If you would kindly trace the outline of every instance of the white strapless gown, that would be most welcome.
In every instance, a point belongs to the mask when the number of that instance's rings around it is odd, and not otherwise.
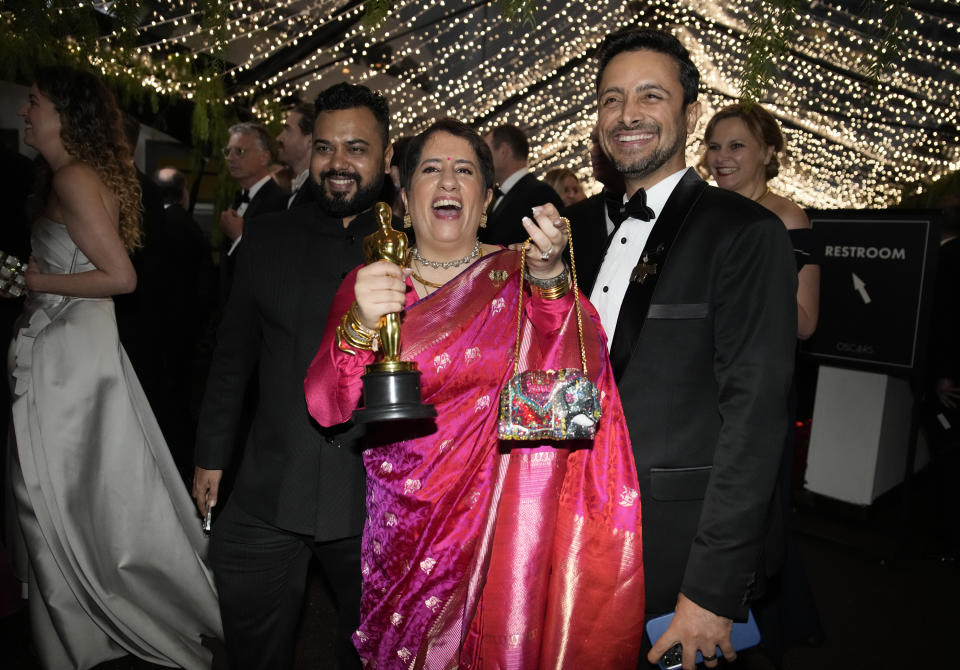
[[[130,363],[119,342],[112,300],[71,298],[47,294],[32,294],[26,302],[9,355],[13,401],[9,469],[17,519],[13,531],[15,565],[19,577],[29,584],[29,609],[36,646],[47,669],[84,668],[130,653],[156,664],[194,669],[210,667],[210,654],[201,644],[201,635],[222,637],[214,583],[204,562],[206,543],[199,520]],[[73,273],[95,269],[60,224],[44,218],[35,221],[32,238],[33,261],[44,273]]]

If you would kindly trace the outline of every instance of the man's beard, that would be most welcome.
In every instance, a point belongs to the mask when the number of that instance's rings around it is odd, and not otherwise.
[[[383,169],[378,169],[376,178],[364,186],[360,174],[344,171],[329,170],[320,175],[320,183],[310,180],[321,208],[332,216],[341,218],[356,215],[370,208],[379,199],[384,177]],[[357,189],[352,195],[341,192],[328,193],[322,183],[332,177],[351,178],[357,183]]]
[[[632,162],[626,162],[614,157],[610,158],[618,172],[626,178],[634,178],[643,177],[654,172],[665,164],[677,153],[684,150],[686,142],[686,137],[684,133],[678,133],[672,145],[666,147],[660,146],[649,155],[639,158]],[[659,137],[659,128],[656,129]]]

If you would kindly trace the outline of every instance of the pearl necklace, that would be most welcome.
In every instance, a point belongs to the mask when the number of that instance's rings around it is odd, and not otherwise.
[[[415,246],[410,251],[412,258],[422,265],[429,266],[434,269],[445,269],[456,268],[467,263],[480,256],[480,244],[478,239],[473,249],[468,255],[460,259],[449,261],[433,261],[423,258]]]

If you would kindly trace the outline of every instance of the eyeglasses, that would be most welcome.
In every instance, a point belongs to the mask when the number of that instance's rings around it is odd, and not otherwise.
[[[222,153],[225,158],[227,158],[232,154],[230,153],[235,153],[238,157],[242,157],[246,153],[247,149],[240,147],[226,147],[222,149]]]

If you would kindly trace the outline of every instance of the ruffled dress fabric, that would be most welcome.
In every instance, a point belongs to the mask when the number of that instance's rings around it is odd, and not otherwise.
[[[35,645],[45,668],[88,668],[128,653],[160,665],[191,669],[210,667],[211,655],[201,643],[201,636],[222,637],[215,587],[205,563],[206,542],[199,520],[127,356],[119,344],[112,300],[72,298],[48,294],[31,294],[18,324],[8,361],[11,374],[13,428],[8,453],[15,517],[13,526],[14,566],[20,579],[29,584],[29,610]],[[71,239],[64,225],[40,218],[33,228],[33,260],[44,273],[77,273],[95,269]]]

